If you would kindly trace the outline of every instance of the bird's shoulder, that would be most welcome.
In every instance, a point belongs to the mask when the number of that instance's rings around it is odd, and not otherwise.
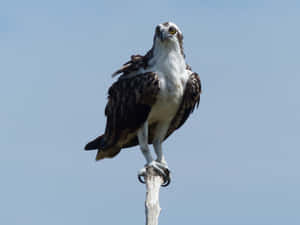
[[[134,72],[136,72],[140,70],[140,69],[144,69],[145,70],[148,66],[150,58],[152,58],[153,54],[153,50],[151,49],[144,55],[132,55],[130,58],[130,60],[123,64],[123,66],[112,74],[113,77],[117,75],[126,76]]]
[[[199,102],[200,98],[200,95],[202,91],[202,87],[200,77],[197,72],[193,72],[190,70],[191,71],[188,79],[187,82],[185,90],[185,95],[192,97],[193,101],[198,102]]]
[[[199,106],[200,100],[200,95],[202,91],[201,86],[201,81],[199,76],[196,72],[192,72],[191,70],[187,71],[190,73],[188,80],[187,80],[184,92],[181,103],[177,112],[171,123],[167,133],[166,138],[172,134],[175,130],[179,128],[185,123],[189,116],[194,110],[195,108]]]
[[[106,109],[106,114],[109,114],[109,111],[113,111],[117,108],[121,108],[126,109],[124,108],[134,107],[134,105],[138,105],[142,104],[151,106],[155,103],[158,93],[160,89],[160,81],[157,73],[153,72],[145,72],[147,73],[136,74],[138,75],[128,77],[124,76],[120,76],[117,81],[114,82],[108,91],[108,103]]]
[[[105,114],[107,118],[107,123],[106,127],[105,136],[109,143],[115,143],[115,141],[123,135],[125,135],[129,132],[134,132],[145,122],[154,103],[156,102],[157,94],[159,91],[159,82],[157,74],[150,72],[149,72],[125,78],[120,78],[109,88],[108,93],[108,101],[105,110]]]

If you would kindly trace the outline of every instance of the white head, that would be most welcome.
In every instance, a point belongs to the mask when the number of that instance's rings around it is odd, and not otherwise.
[[[183,45],[183,37],[182,33],[177,25],[171,22],[167,22],[157,25],[155,32],[154,39],[154,47],[157,43],[160,46],[164,46],[170,49],[174,48],[178,48],[178,49],[184,58]]]

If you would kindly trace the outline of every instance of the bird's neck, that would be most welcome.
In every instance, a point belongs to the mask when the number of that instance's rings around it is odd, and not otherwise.
[[[159,40],[155,40],[153,47],[153,51],[154,55],[163,55],[167,56],[171,53],[172,54],[178,54],[178,58],[179,57],[181,56],[183,59],[184,61],[184,57],[181,51],[180,45],[176,42],[170,41],[166,41],[162,42]]]
[[[169,72],[183,73],[186,67],[186,65],[184,57],[181,52],[180,47],[177,43],[168,42],[164,43],[158,42],[153,46],[153,66],[155,63],[158,69],[168,73]]]

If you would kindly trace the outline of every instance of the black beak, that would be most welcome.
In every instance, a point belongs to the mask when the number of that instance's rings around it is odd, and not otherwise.
[[[162,41],[164,41],[163,33],[162,32],[160,26],[157,26],[156,29],[156,36]]]

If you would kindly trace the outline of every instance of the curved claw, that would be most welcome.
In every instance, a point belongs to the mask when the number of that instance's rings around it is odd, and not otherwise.
[[[166,169],[165,172],[165,176],[163,176],[164,182],[162,185],[163,187],[167,187],[171,182],[170,170],[168,169]]]
[[[143,184],[145,184],[146,183],[144,179],[144,176],[139,174],[138,175],[138,180]],[[143,180],[142,178],[143,176]]]
[[[165,187],[166,187],[170,184],[171,180],[169,176],[166,181],[164,178],[164,183],[160,186]]]
[[[141,183],[144,184],[146,183],[145,179],[146,173],[146,167],[145,167],[141,169],[138,174],[138,178]]]
[[[145,184],[146,182],[145,181],[146,171],[146,167],[145,167],[141,169],[138,174],[138,179],[141,183]]]
[[[154,161],[147,165],[147,167],[152,167],[163,177],[163,181],[164,181],[162,185],[164,187],[168,186],[170,183],[171,182],[170,171],[167,167],[167,166],[161,163]],[[141,183],[145,184],[146,168],[145,166],[143,169],[142,168],[138,174],[138,179]]]
[[[156,163],[156,164],[157,165],[152,167],[163,177],[163,181],[164,181],[162,185],[164,187],[168,186],[169,185],[171,181],[170,170],[164,165],[160,163]]]

